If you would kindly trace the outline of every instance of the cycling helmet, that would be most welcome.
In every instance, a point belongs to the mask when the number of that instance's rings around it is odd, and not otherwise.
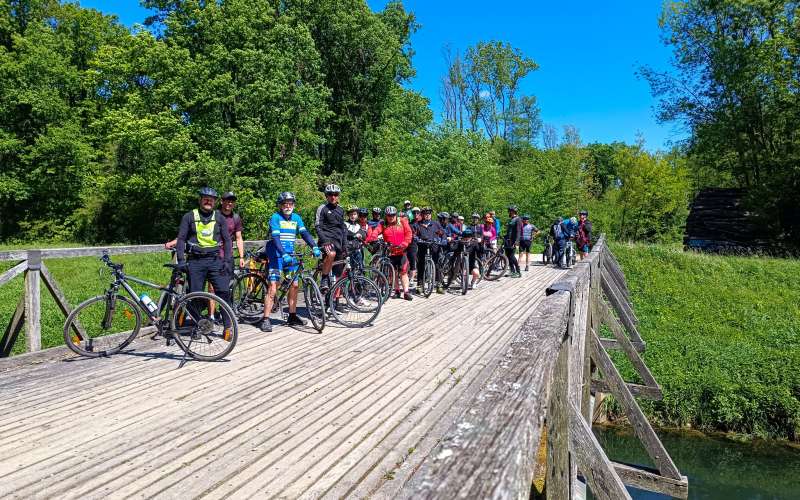
[[[518,210],[518,206],[514,204],[512,204],[508,206],[508,210],[511,211],[517,212]]]
[[[353,212],[358,212],[359,210],[359,209],[357,206],[353,205],[350,206],[349,206],[347,210],[347,214],[349,214]]]
[[[472,214],[472,218],[475,219],[480,219],[480,217],[481,217],[479,213],[476,212]]]
[[[295,197],[293,193],[289,192],[284,192],[280,193],[277,199],[277,204],[279,205],[287,201],[296,202]]]
[[[588,211],[584,210],[581,210],[579,213],[579,215],[586,216],[588,216]]]
[[[325,186],[325,193],[326,195],[333,194],[340,194],[341,190],[339,186],[335,184],[329,184]]]
[[[358,208],[358,212],[359,216],[367,216],[369,212],[367,208],[361,207],[362,208]]]
[[[382,214],[382,211],[380,207],[373,207],[372,209],[372,213]]]
[[[464,237],[472,237],[474,234],[472,228],[468,227],[464,229],[463,228],[462,235]]]
[[[386,216],[395,216],[397,215],[397,211],[396,207],[392,206],[387,206],[384,212]]]
[[[223,194],[221,198],[223,200],[234,200],[234,202],[237,198],[233,192],[229,191]]]
[[[426,206],[424,207],[423,207],[421,211],[423,214],[428,213],[432,213],[432,211],[431,207]]]
[[[208,196],[215,198],[218,198],[218,194],[214,189],[207,186],[202,188],[199,191],[199,197]]]
[[[444,211],[438,213],[438,218],[441,218],[446,219],[450,217],[450,215],[448,212]]]
[[[530,220],[530,215],[528,214],[524,214],[522,217],[523,220]]]
[[[419,207],[414,207],[411,209],[412,213],[414,212],[418,212],[417,213],[421,211]]]
[[[459,216],[460,215],[456,212],[454,212],[449,216],[453,219],[457,219]]]

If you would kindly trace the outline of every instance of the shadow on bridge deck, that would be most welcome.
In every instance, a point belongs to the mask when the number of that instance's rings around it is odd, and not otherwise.
[[[271,335],[246,326],[241,329],[239,343],[228,361],[217,363],[190,362],[178,370],[181,351],[145,340],[135,343],[131,351],[106,359],[74,359],[21,367],[0,374],[0,497],[46,497],[256,497],[393,496],[408,479],[489,374],[495,358],[562,271],[536,266],[521,279],[505,278],[495,283],[484,282],[465,297],[449,294],[388,303],[373,327],[362,329],[327,327],[321,335],[278,326]]]

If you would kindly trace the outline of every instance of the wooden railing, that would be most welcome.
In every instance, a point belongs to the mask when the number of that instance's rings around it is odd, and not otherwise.
[[[136,246],[119,246],[39,249],[4,251],[0,252],[0,261],[21,261],[0,275],[0,287],[24,273],[24,292],[18,301],[14,312],[0,340],[0,358],[9,356],[14,345],[23,328],[27,352],[31,353],[41,350],[41,297],[40,290],[42,282],[53,298],[56,304],[65,317],[69,315],[72,309],[63,292],[43,260],[48,259],[101,256],[106,252],[111,255],[157,253],[166,251],[163,245],[140,245]],[[263,240],[245,241],[245,246],[251,248],[263,245]]]
[[[680,473],[638,405],[635,395],[660,400],[662,391],[638,354],[647,347],[638,332],[638,321],[629,300],[630,295],[623,271],[601,237],[588,257],[548,289],[548,295],[522,325],[486,382],[403,489],[406,498],[528,498],[531,494],[536,466],[536,451],[544,438],[547,446],[545,487],[546,497],[556,499],[585,498],[587,484],[597,499],[630,498],[625,484],[686,499],[689,482]],[[601,392],[609,392],[617,399],[630,421],[637,436],[656,465],[655,470],[611,462],[591,431],[593,398]],[[626,384],[606,349],[620,349],[630,359],[645,384]],[[601,324],[608,326],[615,338],[600,338]]]

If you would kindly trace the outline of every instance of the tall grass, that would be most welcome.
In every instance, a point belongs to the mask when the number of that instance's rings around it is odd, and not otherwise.
[[[800,272],[800,261],[792,259],[716,256],[687,253],[676,247],[652,245],[612,244],[611,249],[617,257],[627,277],[635,310],[640,320],[640,330],[648,345],[644,359],[664,390],[664,401],[645,403],[646,411],[662,425],[681,426],[795,440],[800,440],[800,288],[797,283]]]

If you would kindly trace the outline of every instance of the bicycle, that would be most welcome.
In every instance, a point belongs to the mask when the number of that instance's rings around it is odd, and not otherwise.
[[[569,238],[566,243],[563,258],[564,263],[566,268],[569,268],[576,263],[576,255],[572,238]]]
[[[322,332],[325,326],[325,308],[321,291],[316,281],[305,268],[304,260],[310,257],[306,254],[296,252],[291,254],[298,269],[284,273],[277,289],[271,312],[281,312],[281,317],[285,322],[288,318],[289,313],[288,304],[288,294],[292,284],[297,280],[302,290],[304,303],[307,315],[316,331]],[[269,289],[269,285],[266,275],[266,259],[258,259],[259,253],[253,256],[260,266],[236,278],[234,301],[236,310],[242,322],[255,323],[261,320],[264,316],[265,297]]]
[[[544,247],[542,255],[542,261],[543,265],[547,265],[554,262],[554,248],[549,236],[544,234],[543,239],[543,245]]]
[[[384,299],[380,287],[357,269],[352,268],[349,256],[344,259],[336,262],[333,265],[344,265],[344,270],[341,277],[335,279],[335,283],[328,289],[324,291],[324,299],[329,313],[337,322],[344,326],[356,328],[365,327],[373,323],[380,312]],[[312,278],[316,283],[322,273],[322,262],[320,261],[315,270]],[[331,275],[331,281],[335,278]]]
[[[65,343],[76,354],[88,357],[110,356],[122,350],[137,337],[142,326],[142,312],[146,313],[148,319],[157,330],[153,338],[163,336],[169,346],[171,339],[191,358],[204,361],[214,361],[224,358],[232,351],[238,338],[238,327],[235,315],[231,307],[217,295],[206,292],[183,293],[184,283],[183,272],[177,264],[164,264],[173,271],[169,283],[166,287],[124,274],[123,265],[113,263],[107,253],[100,258],[113,275],[113,280],[104,294],[88,299],[77,306],[66,319],[63,332]],[[138,296],[129,283],[136,283],[161,292],[157,306],[147,295]],[[121,288],[130,297],[120,294]],[[212,315],[212,310],[219,316]]]
[[[449,289],[457,279],[460,283],[461,294],[465,295],[468,289],[470,272],[469,270],[467,249],[465,243],[458,241],[458,247],[451,253],[451,257],[446,278],[445,288]]]
[[[490,247],[486,248],[483,254],[484,259],[482,277],[488,281],[494,281],[504,276],[509,266],[508,259],[500,245],[495,249]]]
[[[380,289],[382,302],[385,303],[389,298],[391,293],[392,283],[382,271],[377,267],[371,265],[365,267],[360,259],[350,259],[350,272],[354,274],[361,275],[374,282]],[[354,255],[357,251],[361,251],[363,256],[364,243],[359,240],[354,240],[347,248],[349,256]],[[339,265],[345,264],[345,259],[333,263]]]
[[[389,298],[397,276],[388,254],[389,244],[380,239],[373,242],[373,247],[375,251],[370,261],[370,267],[379,271],[385,279],[387,284],[384,290],[385,294],[384,302]]]
[[[422,274],[421,286],[420,288],[422,297],[429,298],[433,291],[436,285],[436,266],[431,255],[432,249],[438,247],[437,243],[430,241],[419,241],[418,245],[427,249],[424,261],[424,270]]]

